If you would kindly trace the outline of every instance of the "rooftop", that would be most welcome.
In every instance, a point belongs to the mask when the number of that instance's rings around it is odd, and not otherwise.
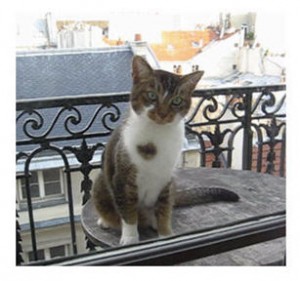
[[[130,73],[131,61],[134,54],[132,50],[129,46],[122,46],[120,47],[114,47],[94,49],[87,49],[47,50],[27,52],[18,52],[16,60],[16,93],[17,99],[25,99],[46,98],[62,96],[75,96],[91,94],[127,92],[131,89],[131,78]]]
[[[162,40],[161,44],[150,44],[159,61],[183,61],[188,60],[195,56],[197,53],[201,52],[202,48],[208,44],[211,40],[215,38],[215,33],[211,30],[206,30],[202,31],[196,30],[191,31],[162,31]]]

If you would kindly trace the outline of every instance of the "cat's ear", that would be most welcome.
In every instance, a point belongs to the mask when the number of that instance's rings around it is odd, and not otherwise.
[[[204,71],[197,71],[183,76],[182,77],[180,81],[180,86],[185,88],[186,89],[190,92],[194,91],[198,82],[199,82],[202,77],[204,73]]]
[[[138,83],[143,79],[148,77],[151,75],[153,75],[153,70],[146,60],[143,57],[139,56],[135,56],[133,57],[132,66],[132,75],[133,81],[134,83]]]

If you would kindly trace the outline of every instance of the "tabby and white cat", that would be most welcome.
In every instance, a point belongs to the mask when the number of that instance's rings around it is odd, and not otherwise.
[[[172,195],[173,173],[180,156],[184,139],[184,118],[190,109],[192,93],[203,74],[202,70],[187,75],[181,76],[161,70],[153,70],[149,64],[140,56],[134,56],[132,64],[132,73],[133,83],[130,104],[129,115],[122,125],[115,129],[106,147],[105,154],[102,160],[103,166],[102,172],[96,180],[93,189],[93,202],[100,216],[98,224],[104,227],[121,227],[122,233],[120,243],[121,245],[139,242],[138,225],[149,226],[155,228],[160,236],[166,236],[172,234],[171,221],[171,216],[174,200]]]

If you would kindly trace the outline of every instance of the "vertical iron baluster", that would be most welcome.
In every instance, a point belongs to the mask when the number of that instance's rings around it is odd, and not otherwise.
[[[205,167],[206,165],[206,150],[205,143],[203,139],[203,138],[198,135],[197,136],[199,143],[200,146],[199,151],[200,163],[200,167]]]
[[[86,249],[87,249],[91,252],[96,250],[96,245],[86,236],[85,235],[86,245]]]
[[[90,163],[96,150],[100,147],[104,147],[104,145],[102,144],[97,144],[92,146],[88,146],[86,142],[85,138],[83,138],[82,143],[80,147],[64,147],[64,150],[67,150],[72,152],[75,156],[78,161],[81,165],[80,170],[84,177],[81,183],[81,192],[83,192],[83,194],[82,205],[83,205],[88,201],[91,196],[90,191],[91,191],[92,183],[91,179],[90,179],[89,175],[93,167]]]
[[[33,256],[34,260],[38,260],[37,251],[37,246],[35,229],[35,225],[34,220],[32,203],[30,186],[29,177],[30,177],[28,168],[29,164],[30,163],[26,163],[25,168],[25,185],[27,201],[28,210],[30,227],[31,235],[32,248],[33,252]]]
[[[205,167],[206,165],[206,152],[202,150],[201,149],[199,153],[200,155],[200,167]]]
[[[77,254],[76,232],[75,227],[74,212],[73,199],[72,188],[70,170],[68,165],[65,169],[67,185],[68,197],[68,202],[69,212],[70,222],[71,234],[72,244],[73,254]],[[66,161],[65,164],[66,166]]]
[[[267,155],[267,164],[266,173],[270,174],[274,174],[275,170],[275,166],[274,163],[276,156],[274,149],[274,145],[272,144],[270,144],[270,150]]]
[[[269,140],[265,142],[269,147],[269,151],[267,155],[267,168],[266,173],[273,174],[275,171],[275,162],[276,158],[275,147],[279,142],[283,146],[284,141],[280,141],[276,138],[279,134],[282,127],[285,126],[285,123],[280,123],[282,124],[277,125],[276,117],[272,115],[272,118],[270,122],[270,124],[261,124],[260,126],[265,129],[267,135]],[[286,153],[281,151],[281,156],[283,152],[284,153]]]
[[[245,92],[243,99],[245,110],[245,115],[243,121],[244,132],[243,135],[243,153],[242,166],[243,170],[251,170],[252,158],[252,143],[253,133],[251,128],[252,98],[252,94],[254,93],[247,92],[246,94]]]
[[[22,255],[23,251],[21,241],[22,243],[21,232],[21,231],[18,219],[17,218],[19,217],[18,212],[16,209],[16,265],[21,265],[24,261]]]
[[[285,176],[285,162],[286,158],[285,160],[286,146],[286,130],[284,130],[283,135],[282,141],[281,144],[280,162],[280,176],[283,177]]]
[[[85,138],[83,138],[82,143],[80,147],[66,147],[63,149],[71,151],[75,155],[77,160],[81,163],[80,171],[83,175],[83,179],[81,183],[81,192],[83,192],[82,205],[83,205],[90,199],[91,195],[92,181],[89,176],[90,173],[92,169],[92,165],[90,163],[96,150],[100,147],[104,147],[104,145],[102,144],[97,144],[92,146],[88,146],[86,142]],[[86,247],[91,250],[95,250],[95,246],[86,236],[87,244],[86,242]]]
[[[262,172],[262,168],[263,154],[263,146],[262,141],[260,141],[258,142],[257,155],[257,172]]]

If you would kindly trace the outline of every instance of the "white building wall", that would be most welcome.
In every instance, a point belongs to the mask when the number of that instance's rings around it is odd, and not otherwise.
[[[205,71],[205,77],[223,77],[231,74],[233,70],[233,65],[237,64],[237,58],[239,50],[236,46],[240,40],[240,34],[239,32],[226,39],[210,43],[200,54],[195,56],[189,63],[192,65],[194,64],[199,65],[200,69]]]
[[[272,53],[285,53],[286,49],[285,38],[285,20],[284,13],[280,14],[281,13],[274,13],[258,12],[257,14],[255,31],[256,35],[256,42],[260,43],[262,47],[266,50],[268,50]]]
[[[79,25],[71,26],[67,28],[60,31],[57,36],[58,38],[58,48],[87,48],[104,47],[108,45],[102,40],[103,35],[102,34],[102,29],[98,27],[94,26],[85,25],[84,23]]]
[[[66,222],[66,224],[43,228],[36,228],[37,248],[40,249],[45,249],[52,247],[64,245],[68,245],[69,249],[68,255],[72,255],[71,238],[71,233],[70,224]],[[66,203],[49,207],[39,208],[34,210],[34,218],[35,222],[46,222],[49,220],[69,218],[69,209],[67,201]],[[83,193],[80,192],[81,188],[81,182],[84,178],[80,172],[71,173],[74,210],[74,216],[80,216],[81,214]],[[22,231],[22,225],[29,224],[28,210],[20,211],[18,220],[21,226],[22,247],[24,252],[23,257],[26,262],[27,260],[27,253],[32,251],[31,236],[30,230]],[[85,235],[82,229],[80,221],[75,224],[78,254],[87,252],[86,245]],[[100,170],[93,170],[90,175],[92,180],[94,180]],[[66,183],[64,185],[66,200],[67,198]]]

